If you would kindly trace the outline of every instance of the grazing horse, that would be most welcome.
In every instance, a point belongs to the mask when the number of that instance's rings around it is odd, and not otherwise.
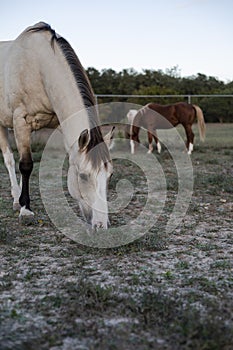
[[[188,154],[192,154],[193,148],[194,134],[192,130],[192,125],[197,118],[200,138],[203,142],[205,138],[205,123],[203,113],[200,107],[183,102],[179,102],[171,105],[162,105],[154,103],[150,103],[138,110],[140,111],[131,110],[131,114],[127,116],[131,124],[130,135],[131,153],[134,153],[135,147],[135,142],[139,142],[139,134],[140,128],[146,129],[148,133],[149,149],[148,153],[153,152],[153,147],[152,142],[154,137],[157,147],[158,153],[161,153],[161,147],[156,132],[157,129],[167,129],[175,127],[179,124],[182,124],[185,130],[187,139],[186,145],[188,150]],[[134,117],[132,118],[133,113]]]
[[[64,144],[69,157],[69,167],[67,179],[69,192],[78,202],[85,219],[94,229],[107,228],[108,224],[107,189],[108,180],[112,172],[112,166],[108,148],[101,133],[94,95],[90,83],[78,58],[71,46],[64,38],[60,36],[47,24],[42,21],[24,30],[14,41],[0,42],[0,146],[10,178],[14,209],[18,208],[20,212],[19,216],[22,221],[30,221],[34,215],[30,207],[29,180],[33,167],[33,163],[30,144],[31,132],[45,127],[56,128],[59,124],[64,140]],[[21,186],[19,186],[16,178],[14,157],[10,147],[7,134],[8,128],[13,128],[17,147],[19,154],[19,168],[21,175]],[[110,138],[112,133],[110,132],[106,139]]]

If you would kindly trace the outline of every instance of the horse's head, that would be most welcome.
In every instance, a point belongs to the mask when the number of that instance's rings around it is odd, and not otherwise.
[[[113,128],[104,138],[101,142],[93,146],[91,138],[91,132],[86,129],[81,134],[77,143],[73,146],[69,156],[68,187],[68,189],[72,197],[78,200],[79,205],[83,215],[87,222],[91,225],[93,229],[103,228],[107,228],[109,223],[108,218],[107,191],[108,182],[113,170],[108,149],[113,135]]]
[[[135,117],[138,111],[134,109],[131,109],[127,114],[127,118],[130,124],[133,124],[134,117]]]
[[[140,129],[143,125],[142,126],[142,121],[141,119],[144,112],[145,107],[137,111],[138,110],[130,110],[128,114],[127,115],[128,120],[129,120],[131,125],[130,128],[130,140],[131,152],[133,155],[135,151],[135,147],[140,143],[139,136]]]

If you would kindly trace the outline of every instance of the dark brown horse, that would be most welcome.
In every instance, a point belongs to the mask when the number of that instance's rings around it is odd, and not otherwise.
[[[193,148],[194,134],[192,130],[192,125],[197,118],[200,138],[203,142],[205,138],[205,122],[203,114],[201,108],[195,105],[190,104],[183,102],[179,102],[174,104],[168,105],[162,105],[154,103],[150,103],[140,109],[136,114],[131,122],[130,139],[131,149],[131,153],[134,153],[135,147],[135,142],[139,143],[139,134],[140,128],[146,129],[148,133],[149,149],[148,153],[152,153],[153,149],[152,141],[155,140],[159,154],[161,150],[161,146],[158,140],[156,132],[157,129],[167,129],[175,127],[179,124],[182,124],[185,130],[187,139],[186,146],[187,146],[188,154],[191,154]]]

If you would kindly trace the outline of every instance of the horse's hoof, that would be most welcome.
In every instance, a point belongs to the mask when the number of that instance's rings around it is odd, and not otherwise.
[[[34,214],[33,212],[29,210],[24,207],[21,207],[20,211],[19,220],[20,224],[25,225],[30,225],[34,223],[35,221]]]
[[[13,211],[20,211],[21,207],[19,203],[18,202],[14,202],[13,205]]]

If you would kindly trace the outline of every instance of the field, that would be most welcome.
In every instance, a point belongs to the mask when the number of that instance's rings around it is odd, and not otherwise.
[[[207,124],[207,138],[204,144],[199,142],[196,127],[194,131],[196,135],[194,152],[191,157],[193,166],[194,188],[191,201],[183,220],[172,233],[167,233],[165,228],[177,194],[177,175],[173,160],[165,149],[160,155],[154,153],[165,174],[167,183],[167,199],[163,210],[156,223],[147,234],[131,243],[110,249],[92,248],[79,244],[65,236],[54,227],[45,211],[40,195],[38,183],[38,172],[42,150],[38,147],[34,147],[34,170],[31,178],[32,208],[37,214],[35,225],[19,226],[17,214],[13,212],[8,176],[1,156],[0,161],[0,343],[0,350],[87,350],[106,349],[139,350],[156,349],[180,350],[184,349],[223,350],[233,350],[233,144],[233,124]],[[142,172],[130,162],[114,159],[114,174],[110,187],[110,197],[114,198],[116,185],[119,179],[127,178],[135,187],[135,194],[127,208],[116,214],[111,214],[111,224],[116,226],[128,220],[141,210],[144,201],[146,183]],[[128,145],[123,141],[117,145],[128,152]]]

